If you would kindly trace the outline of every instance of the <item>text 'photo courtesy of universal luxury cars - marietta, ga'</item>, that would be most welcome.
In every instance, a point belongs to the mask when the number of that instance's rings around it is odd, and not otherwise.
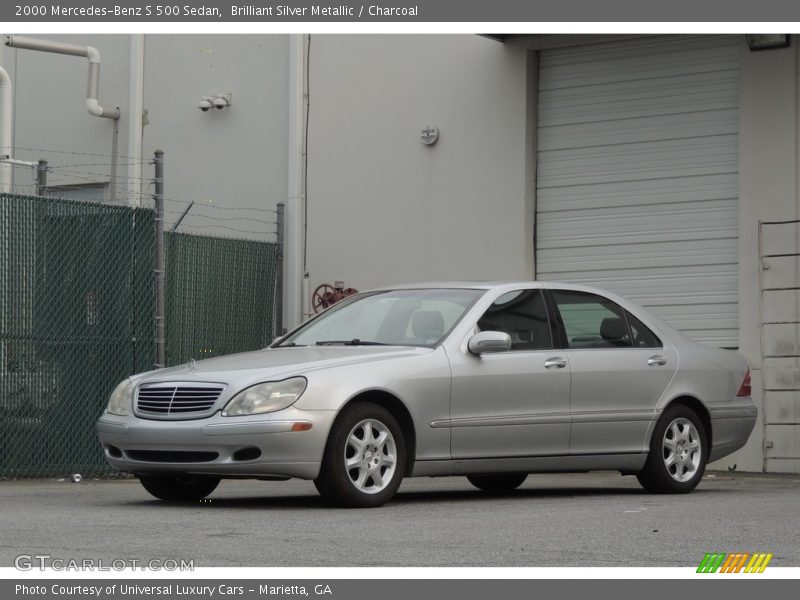
[[[330,504],[353,507],[378,507],[392,498],[404,477],[463,475],[480,490],[500,491],[518,488],[530,473],[612,470],[637,477],[646,490],[657,493],[686,493],[696,488],[708,463],[742,448],[754,427],[757,411],[751,399],[749,370],[744,358],[735,351],[699,345],[632,302],[608,292],[587,286],[538,282],[456,283],[388,287],[348,297],[262,350],[208,359],[132,376],[116,387],[96,427],[107,459],[115,468],[135,474],[150,494],[168,501],[196,501],[212,493],[222,478],[310,479]]]

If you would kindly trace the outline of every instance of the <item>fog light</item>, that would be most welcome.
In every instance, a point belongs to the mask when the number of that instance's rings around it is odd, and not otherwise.
[[[255,460],[261,456],[261,450],[256,447],[246,447],[240,449],[233,453],[233,460],[238,461],[244,461]]]

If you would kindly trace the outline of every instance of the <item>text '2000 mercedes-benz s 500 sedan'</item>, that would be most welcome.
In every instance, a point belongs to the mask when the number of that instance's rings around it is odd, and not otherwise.
[[[737,352],[699,345],[630,301],[588,286],[537,282],[495,284],[456,283],[391,287],[358,294],[343,300],[262,350],[209,359],[132,376],[116,387],[96,427],[106,456],[112,466],[136,475],[152,495],[170,501],[196,501],[211,493],[222,478],[309,479],[332,504],[356,507],[376,507],[392,499],[403,477],[465,475],[474,486],[491,492],[517,488],[529,473],[610,470],[636,475],[646,490],[661,493],[689,492],[697,486],[707,464],[744,446],[756,422],[747,363]]]

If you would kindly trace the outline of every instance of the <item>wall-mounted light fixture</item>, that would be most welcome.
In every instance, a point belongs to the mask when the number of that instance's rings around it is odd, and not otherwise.
[[[436,144],[439,138],[439,128],[435,125],[426,125],[421,131],[420,139],[423,144],[428,146]]]
[[[763,50],[788,47],[790,44],[790,38],[788,34],[747,34],[746,38],[748,46],[751,51]]]
[[[222,94],[218,94],[211,96],[204,96],[198,106],[201,111],[206,112],[213,108],[221,110],[231,105],[232,97],[232,93],[226,93]]]

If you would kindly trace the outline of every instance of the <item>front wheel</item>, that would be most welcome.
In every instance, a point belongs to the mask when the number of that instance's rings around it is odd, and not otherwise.
[[[473,475],[467,476],[468,481],[477,488],[489,492],[501,492],[510,491],[516,489],[528,478],[526,473],[519,474],[483,475]]]
[[[140,475],[139,479],[141,484],[149,493],[157,498],[168,501],[181,502],[199,501],[213,492],[220,482],[220,478],[195,476],[148,476]]]
[[[337,506],[360,508],[376,507],[385,503],[393,497],[401,482],[405,468],[406,454],[403,436],[397,421],[389,411],[377,404],[363,403],[346,407],[336,420],[331,430],[322,463],[319,477],[313,483],[326,501]]]
[[[653,432],[649,453],[644,467],[637,477],[641,485],[648,491],[654,493],[686,493],[692,491],[699,483],[704,472],[708,455],[708,438],[704,425],[695,411],[686,406],[678,404],[668,407],[662,415]]]

